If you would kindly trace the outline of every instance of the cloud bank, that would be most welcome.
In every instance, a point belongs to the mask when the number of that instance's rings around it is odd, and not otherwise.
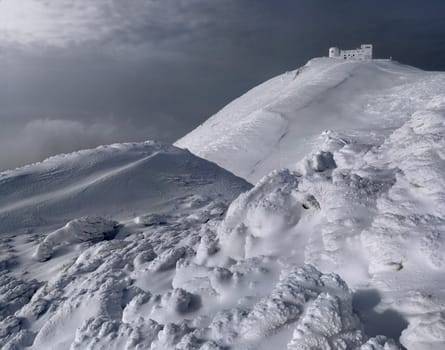
[[[45,158],[56,153],[67,152],[87,147],[91,147],[109,142],[118,136],[114,127],[106,124],[97,124],[87,125],[78,121],[43,119],[39,119],[28,122],[20,128],[14,127],[7,128],[14,133],[0,133],[1,138],[0,143],[0,164],[6,164],[8,168],[12,168],[37,161]]]

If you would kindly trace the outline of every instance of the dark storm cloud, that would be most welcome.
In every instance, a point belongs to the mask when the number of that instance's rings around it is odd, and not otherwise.
[[[171,142],[193,128],[228,102],[249,88],[272,76],[304,64],[310,58],[324,55],[330,45],[352,47],[364,42],[375,43],[377,56],[390,57],[426,69],[445,70],[445,5],[443,0],[360,0],[161,0],[31,0],[24,2],[13,0],[0,0],[0,114],[0,169],[40,159],[48,155],[115,141],[154,139]]]

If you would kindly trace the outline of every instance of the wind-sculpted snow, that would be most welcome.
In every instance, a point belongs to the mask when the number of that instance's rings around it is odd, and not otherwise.
[[[261,179],[256,186],[233,202],[215,238],[205,241],[201,249],[220,250],[234,259],[258,257],[264,255],[278,256],[295,264],[310,263],[321,270],[340,273],[356,291],[369,296],[358,300],[357,308],[365,322],[365,329],[376,335],[380,332],[400,340],[409,349],[445,349],[444,313],[445,309],[445,280],[442,275],[445,264],[445,228],[444,224],[445,182],[445,74],[416,70],[390,61],[344,62],[339,60],[315,59],[299,70],[277,77],[250,91],[226,107],[176,144],[217,163],[250,180]],[[367,348],[380,347],[380,338],[376,337]],[[277,123],[270,115],[280,116],[283,122]],[[366,299],[374,300],[370,307]],[[249,162],[244,162],[247,151]]]
[[[290,349],[311,349],[315,341],[327,348],[357,348],[366,342],[367,337],[359,320],[352,307],[352,295],[345,282],[336,274],[323,274],[310,265],[299,267],[271,256],[234,260],[213,249],[204,251],[209,263],[197,263],[197,253],[207,234],[215,238],[214,230],[221,219],[219,215],[212,217],[205,223],[187,215],[165,223],[146,226],[136,222],[123,225],[127,232],[125,237],[99,241],[87,247],[41,285],[34,282],[14,282],[21,299],[8,298],[18,305],[2,307],[2,324],[5,328],[0,341],[3,348],[21,348],[30,345],[35,349],[225,349],[267,349],[274,343],[273,339],[286,330],[284,338]],[[112,227],[97,219],[86,221],[89,232],[96,224],[98,232]],[[210,212],[221,204],[208,203],[195,211],[196,216]],[[87,219],[82,219],[66,227],[80,226]],[[312,328],[308,323],[318,317],[317,325]],[[49,260],[40,264],[51,264]]]
[[[117,234],[118,228],[118,224],[117,222],[98,217],[85,217],[73,220],[68,223],[62,228],[51,233],[40,243],[35,252],[34,256],[38,261],[43,262],[50,259],[54,253],[55,249],[61,246],[66,245],[85,242],[93,242],[112,239]]]
[[[162,213],[163,208],[169,211],[183,198],[187,199],[192,195],[217,198],[228,202],[250,186],[216,165],[198,158],[187,152],[174,147],[153,142],[118,144],[53,157],[42,162],[11,171],[0,173],[0,235],[20,230],[30,232],[35,228],[39,231],[42,227],[59,228],[70,220],[85,216],[113,217],[113,219],[127,219],[129,214],[134,216],[149,214],[151,207]]]
[[[354,288],[377,292],[376,309],[367,309],[359,302],[357,308],[362,310],[366,329],[379,329],[387,335],[397,336],[408,349],[442,349],[445,345],[444,319],[445,305],[445,280],[442,275],[445,262],[445,220],[444,216],[445,190],[445,105],[438,103],[439,98],[445,101],[444,95],[433,98],[427,109],[413,113],[399,128],[394,129],[387,138],[373,137],[369,130],[346,135],[328,131],[319,136],[318,151],[303,160],[291,170],[276,171],[265,177],[250,191],[243,194],[232,203],[215,239],[225,253],[234,258],[257,257],[265,255],[278,256],[284,261],[296,264],[310,263],[324,271],[334,271],[341,274]],[[298,344],[297,339],[309,339],[313,348],[329,348],[314,335],[306,337],[297,332],[292,344]],[[375,322],[386,314],[394,322],[385,330]],[[327,298],[319,302],[319,308],[335,309],[337,301]],[[312,315],[315,324],[313,328],[318,329],[320,321]],[[339,344],[333,348],[342,348]]]
[[[98,218],[81,218],[48,235],[47,241],[78,244],[77,254],[70,253],[63,266],[56,268],[55,273],[40,284],[33,282],[12,282],[27,289],[20,302],[14,309],[2,308],[5,331],[0,339],[2,348],[22,348],[32,345],[32,349],[230,349],[269,349],[276,344],[283,344],[282,348],[295,349],[312,349],[315,343],[326,348],[360,348],[368,338],[359,319],[352,308],[352,294],[344,281],[336,274],[323,274],[310,265],[297,265],[272,255],[235,259],[225,254],[217,240],[217,231],[221,221],[222,202],[200,200],[194,197],[190,202],[182,204],[184,208],[194,207],[192,216],[188,210],[180,210],[169,218],[145,221],[140,218],[122,223],[114,239],[103,240],[103,233],[115,228],[115,223]],[[39,265],[53,270],[53,257]],[[312,328],[309,320],[319,319]]]
[[[0,174],[0,280],[2,287],[0,302],[0,347],[13,349],[31,345],[36,349],[91,348],[114,346],[118,349],[135,345],[146,348],[152,341],[145,332],[166,329],[163,324],[156,326],[156,322],[127,325],[122,321],[123,309],[127,303],[146,303],[151,297],[150,287],[140,288],[134,285],[140,273],[143,283],[151,285],[150,274],[169,274],[179,260],[195,255],[193,248],[200,239],[199,232],[203,226],[211,226],[221,219],[229,203],[241,192],[251,187],[248,183],[213,164],[177,148],[152,142],[138,144],[119,144],[53,157],[43,162]],[[159,288],[164,288],[156,307],[184,314],[199,307],[200,297],[182,289],[168,290],[168,276],[165,283],[159,282]],[[97,340],[97,332],[103,335]]]
[[[280,162],[274,155],[283,155],[286,167],[269,172],[254,187],[212,164],[176,148],[152,143],[115,145],[58,157],[0,175],[0,347],[4,349],[31,349],[272,350],[441,350],[445,348],[445,207],[445,76],[411,69],[388,62],[344,63],[317,59],[296,74],[282,78],[293,88],[288,91],[279,84],[261,86],[245,101],[239,100],[226,109],[241,119],[244,113],[255,113],[256,127],[249,124],[245,142],[248,152],[237,158],[238,151],[218,154],[234,164],[250,166],[253,154],[267,150],[275,136],[265,135],[263,144],[251,150],[251,136],[264,133],[263,122],[268,118],[277,122],[273,130],[285,129],[277,115],[257,112],[266,102],[290,113],[313,108],[323,120],[344,115],[350,126],[321,131],[312,137],[306,154],[295,153],[289,138],[284,149],[274,149],[267,161],[256,164],[253,178]],[[300,87],[299,78],[311,83],[309,90]],[[222,124],[213,117],[212,122],[230,129],[231,119]],[[367,88],[362,81],[377,76]],[[318,80],[309,79],[318,68]],[[371,116],[375,119],[369,124],[361,122]]]

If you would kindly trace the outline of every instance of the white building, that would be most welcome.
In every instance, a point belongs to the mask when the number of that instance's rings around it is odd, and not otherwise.
[[[363,44],[360,48],[353,50],[342,50],[336,47],[331,47],[329,50],[329,58],[338,58],[346,60],[368,60],[373,58],[373,46],[370,44]]]

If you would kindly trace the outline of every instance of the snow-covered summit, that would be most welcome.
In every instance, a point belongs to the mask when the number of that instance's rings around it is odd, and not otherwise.
[[[176,142],[177,146],[186,148],[199,156],[212,161],[240,176],[254,182],[275,169],[293,165],[311,150],[316,139],[326,129],[344,130],[353,130],[367,128],[371,126],[382,126],[381,134],[385,134],[385,129],[400,125],[406,117],[418,110],[424,109],[429,98],[444,91],[443,74],[427,72],[387,60],[347,61],[325,58],[318,58],[310,61],[303,67],[276,77],[254,88],[228,105],[193,131]]]
[[[445,264],[445,179],[445,73],[423,71],[386,60],[362,61],[345,61],[333,59],[314,59],[301,69],[276,77],[253,89],[230,104],[177,143],[257,184],[253,189],[240,195],[231,205],[215,236],[220,254],[236,259],[259,259],[264,256],[277,257],[280,262],[291,265],[311,264],[321,271],[339,273],[354,291],[355,308],[361,316],[366,332],[371,335],[382,334],[399,340],[407,349],[437,350],[445,348],[445,280],[442,275]],[[325,346],[315,342],[306,349],[342,348],[331,344]]]

